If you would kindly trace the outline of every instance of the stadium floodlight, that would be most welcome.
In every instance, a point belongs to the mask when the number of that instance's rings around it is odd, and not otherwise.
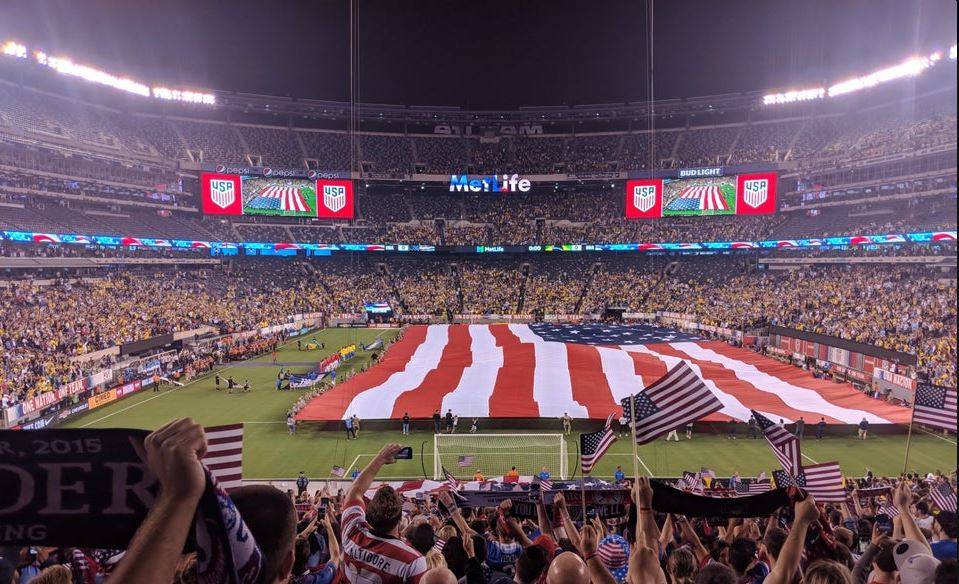
[[[952,61],[957,59],[957,45],[952,45],[949,50],[949,57]]]
[[[765,95],[763,98],[764,105],[774,105],[821,99],[825,97],[825,89],[821,87],[816,88],[805,89]]]
[[[40,50],[34,54],[37,63],[48,67],[62,74],[81,78],[87,81],[146,97],[150,96],[150,90],[148,86],[127,78],[122,78],[88,66],[75,63],[68,58],[50,56]]]
[[[27,58],[27,47],[12,40],[5,42],[0,49],[3,55],[23,59]]]
[[[871,87],[890,81],[907,77],[917,76],[934,64],[933,60],[928,57],[913,57],[899,64],[879,70],[862,77],[857,77],[840,82],[829,87],[828,96],[833,97]]]
[[[174,101],[197,104],[212,105],[216,104],[216,98],[214,94],[185,90],[170,89],[163,87],[153,87],[152,92],[153,97],[160,99]]]

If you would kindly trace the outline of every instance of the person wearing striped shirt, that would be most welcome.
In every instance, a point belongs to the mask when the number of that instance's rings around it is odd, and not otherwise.
[[[386,464],[392,464],[402,446],[398,444],[387,444],[356,478],[346,496],[342,517],[342,531],[343,565],[340,576],[351,584],[417,584],[427,569],[427,561],[423,555],[399,537],[399,526],[402,515],[402,499],[392,487],[384,486],[376,491],[368,505],[364,503],[363,495],[369,488],[381,467]]]

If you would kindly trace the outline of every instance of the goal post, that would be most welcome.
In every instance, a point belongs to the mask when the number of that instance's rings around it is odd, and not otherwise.
[[[435,434],[433,451],[434,469],[434,479],[439,480],[444,477],[444,468],[459,479],[470,480],[478,469],[486,477],[505,475],[514,465],[521,476],[537,475],[545,466],[554,478],[564,480],[569,477],[569,466],[567,444],[564,434],[520,433],[492,434]]]

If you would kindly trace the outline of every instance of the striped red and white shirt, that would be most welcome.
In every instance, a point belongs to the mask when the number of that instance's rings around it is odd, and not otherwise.
[[[374,534],[365,518],[365,503],[361,500],[355,500],[350,502],[343,512],[342,519],[343,563],[342,576],[351,584],[417,584],[427,569],[426,559],[417,551],[400,539]]]

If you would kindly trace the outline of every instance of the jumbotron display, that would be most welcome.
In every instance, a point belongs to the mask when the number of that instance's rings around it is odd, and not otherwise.
[[[354,218],[354,203],[352,181],[345,180],[312,179],[282,176],[261,176],[215,173],[201,173],[202,206],[205,214],[330,218]]]
[[[776,190],[777,174],[773,172],[743,174],[700,176],[692,178],[657,178],[630,180],[626,182],[625,203],[625,214],[628,219],[643,219],[686,216],[743,215],[770,214],[776,212]]]

